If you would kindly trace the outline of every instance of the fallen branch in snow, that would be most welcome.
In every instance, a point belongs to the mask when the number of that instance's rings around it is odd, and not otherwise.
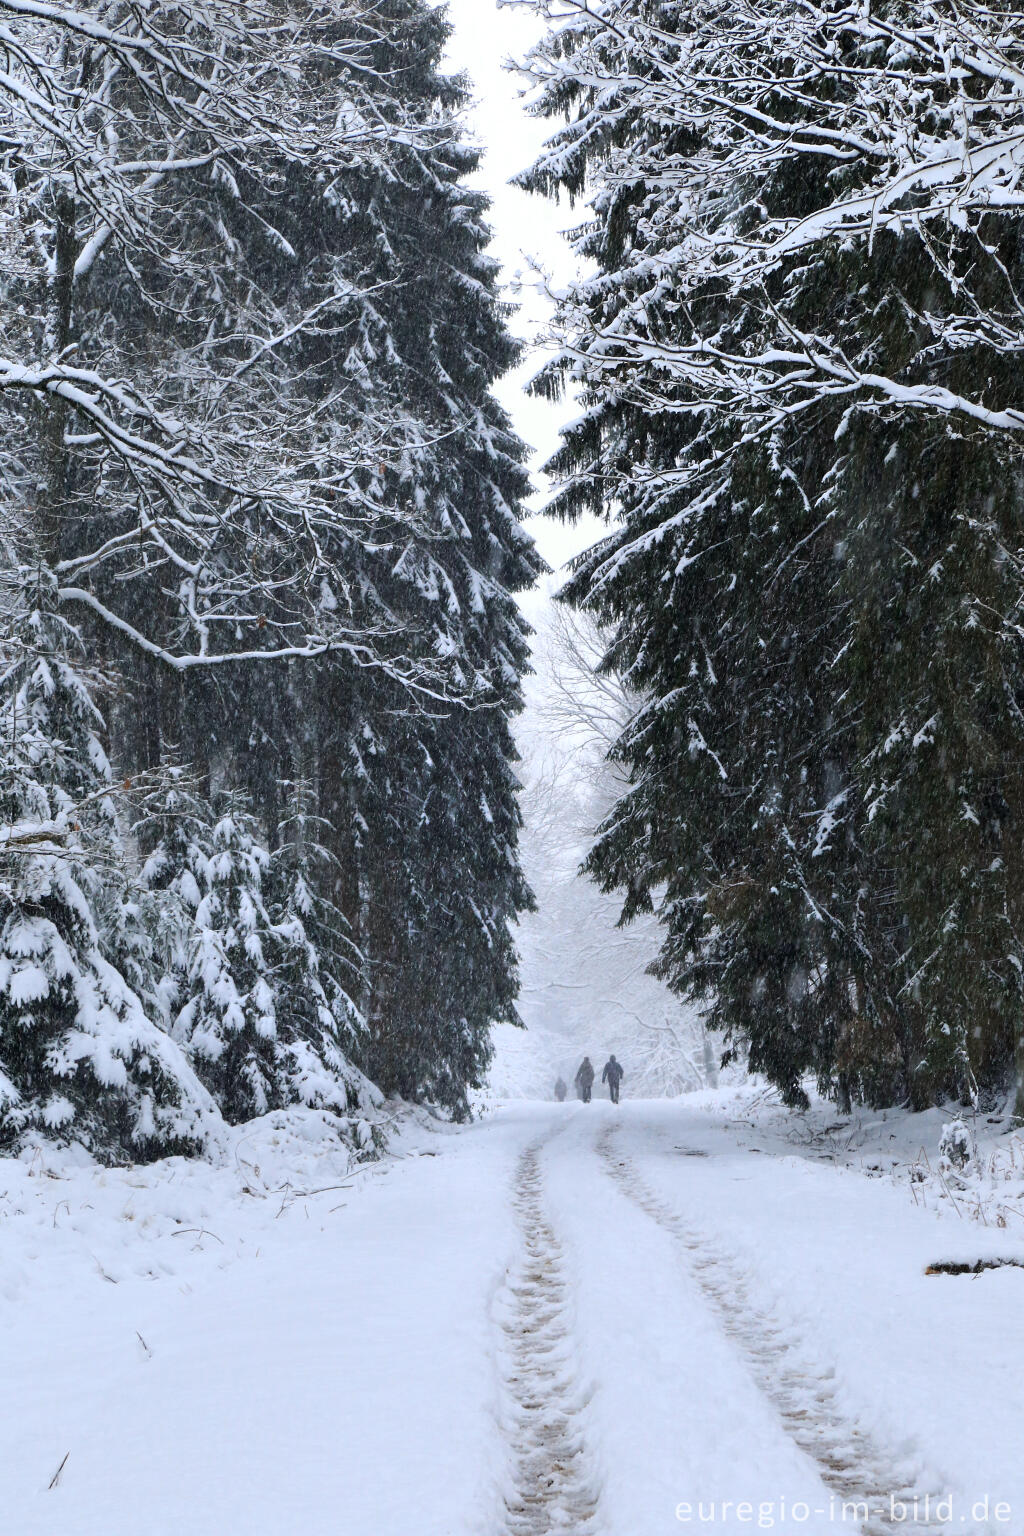
[[[58,1484],[62,1473],[70,1455],[70,1450],[64,1456],[48,1485],[48,1490],[54,1489]]]
[[[978,1275],[984,1271],[1008,1267],[1024,1268],[1024,1259],[1006,1257],[1002,1258],[979,1259],[973,1262],[959,1261],[940,1261],[929,1265],[925,1271],[925,1275]]]

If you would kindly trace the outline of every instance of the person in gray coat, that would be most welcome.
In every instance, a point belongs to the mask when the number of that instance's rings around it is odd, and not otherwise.
[[[613,1052],[603,1069],[602,1081],[608,1084],[610,1098],[613,1103],[618,1104],[620,1085],[624,1075],[623,1069]]]
[[[575,1083],[580,1099],[585,1103],[589,1103],[591,1099],[592,1088],[595,1076],[595,1071],[589,1057],[585,1055],[575,1076]]]
[[[554,1092],[557,1101],[561,1103],[565,1101],[567,1094],[567,1086],[560,1074],[556,1081]]]

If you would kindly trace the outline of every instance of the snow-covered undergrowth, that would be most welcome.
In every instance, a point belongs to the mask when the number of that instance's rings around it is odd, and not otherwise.
[[[717,1093],[693,1095],[687,1102],[704,1107],[738,1125],[745,1123],[763,1142],[764,1150],[779,1151],[787,1147],[808,1157],[859,1170],[867,1177],[884,1179],[905,1190],[909,1202],[919,1209],[944,1212],[1024,1240],[1024,1130],[1018,1127],[1009,1108],[989,1114],[971,1112],[949,1104],[918,1113],[898,1108],[875,1111],[861,1108],[848,1116],[838,1115],[834,1105],[815,1097],[808,1112],[795,1114],[782,1106],[774,1090],[748,1084]]]
[[[207,1160],[168,1158],[144,1167],[103,1168],[79,1148],[60,1149],[41,1142],[18,1158],[0,1158],[0,1299],[13,1304],[30,1289],[85,1286],[91,1277],[117,1285],[131,1277],[153,1281],[186,1279],[194,1269],[225,1268],[257,1250],[286,1210],[311,1197],[351,1187],[374,1172],[375,1135],[368,1123],[362,1126],[363,1153],[355,1149],[350,1126],[328,1112],[297,1108],[275,1112],[239,1127],[225,1128]]]

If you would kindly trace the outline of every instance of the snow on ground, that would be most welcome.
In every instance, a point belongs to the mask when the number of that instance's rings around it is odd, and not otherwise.
[[[19,1536],[334,1536],[338,1533],[440,1532],[481,1524],[490,1491],[485,1470],[494,1457],[494,1384],[488,1299],[500,1281],[513,1239],[508,1204],[488,1191],[503,1188],[520,1136],[514,1123],[456,1138],[412,1123],[397,1137],[393,1157],[356,1174],[310,1118],[274,1117],[238,1140],[236,1165],[221,1169],[177,1161],[126,1173],[63,1168],[57,1178],[14,1162],[0,1163],[0,1369],[7,1412],[0,1453],[5,1532]],[[47,1487],[66,1453],[67,1463],[54,1490]]]
[[[460,1131],[414,1116],[401,1120],[388,1158],[353,1170],[320,1116],[274,1116],[240,1133],[223,1167],[174,1160],[145,1169],[110,1172],[56,1158],[0,1162],[0,1367],[6,1411],[0,1458],[6,1530],[14,1536],[420,1536],[652,1536],[684,1530],[922,1531],[909,1517],[913,1496],[953,1497],[951,1531],[1024,1532],[1022,1268],[958,1277],[925,1273],[937,1259],[1024,1258],[1024,1223],[1004,1213],[1024,1196],[1021,1149],[1004,1124],[979,1127],[978,1218],[934,1155],[942,1118],[862,1115],[840,1122],[826,1106],[792,1118],[745,1089],[650,1102],[503,1105]],[[862,1496],[879,1511],[898,1492],[909,1518],[887,1523],[853,1510]]]
[[[1024,1263],[1024,1231],[979,1226],[961,1218],[946,1199],[925,1200],[911,1178],[924,1134],[938,1129],[939,1116],[854,1116],[841,1133],[851,1148],[846,1162],[834,1146],[823,1151],[811,1117],[749,1113],[750,1092],[694,1096],[680,1113],[674,1106],[629,1106],[622,1141],[642,1180],[688,1225],[717,1280],[727,1282],[725,1307],[742,1333],[745,1307],[760,1338],[734,1340],[747,1358],[770,1332],[776,1335],[762,1370],[770,1379],[794,1370],[831,1399],[827,1410],[843,1425],[867,1438],[884,1475],[886,1464],[915,1490],[953,1496],[953,1530],[1024,1530],[1024,1470],[1019,1451],[1024,1412],[1024,1336],[1020,1324],[1024,1271],[1011,1267],[967,1278],[926,1274],[940,1260],[1000,1256]],[[882,1155],[871,1155],[872,1143],[886,1146],[887,1174],[878,1178]],[[973,1519],[973,1510],[988,1499],[990,1519]],[[722,1469],[718,1497],[735,1490]],[[1009,1505],[1003,1520],[993,1518],[999,1504]]]

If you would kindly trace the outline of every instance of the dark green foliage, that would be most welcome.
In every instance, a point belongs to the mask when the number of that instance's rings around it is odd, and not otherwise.
[[[490,1060],[489,1025],[515,1018],[516,960],[509,924],[530,899],[518,862],[515,753],[508,722],[521,703],[520,678],[527,665],[527,631],[512,594],[531,584],[541,565],[518,520],[527,485],[521,445],[489,388],[517,358],[496,295],[494,263],[486,256],[486,200],[463,184],[478,162],[476,152],[450,140],[429,157],[411,147],[389,175],[359,173],[340,179],[320,235],[333,241],[363,299],[340,362],[363,407],[398,401],[402,448],[373,464],[364,488],[379,510],[378,541],[362,577],[389,613],[403,615],[401,643],[416,658],[449,657],[452,700],[410,697],[380,674],[353,686],[352,674],[321,665],[302,681],[306,742],[289,741],[284,769],[311,766],[338,876],[335,893],[365,959],[359,1002],[368,1028],[356,1058],[385,1091],[429,1098],[462,1115]],[[388,5],[388,44],[374,59],[381,70],[401,60],[394,102],[424,118],[464,102],[463,86],[438,73],[448,23],[416,0]]]
[[[365,40],[367,69],[376,72],[375,109],[385,119],[436,125],[436,144],[395,142],[388,159],[305,180],[291,172],[272,197],[265,184],[241,182],[241,202],[223,185],[201,189],[247,258],[231,280],[252,283],[281,316],[327,303],[318,321],[277,353],[287,363],[296,405],[316,434],[321,493],[333,498],[339,516],[320,533],[330,565],[322,600],[378,634],[377,647],[394,665],[362,671],[343,655],[278,670],[252,665],[197,682],[159,676],[147,691],[188,760],[226,774],[252,794],[272,847],[289,845],[287,780],[305,783],[327,857],[310,871],[310,898],[344,915],[360,969],[342,985],[365,1022],[345,1048],[387,1092],[430,1098],[462,1114],[489,1061],[491,1023],[515,1018],[516,958],[509,925],[530,899],[518,864],[515,754],[510,728],[528,655],[527,630],[512,594],[531,583],[541,565],[518,520],[527,483],[523,448],[489,389],[517,356],[496,293],[496,266],[487,255],[486,198],[464,186],[479,157],[451,132],[449,114],[465,102],[464,86],[439,72],[448,23],[419,0],[395,0],[376,9]],[[132,713],[133,751],[144,765],[160,750],[160,732],[140,738]],[[255,237],[247,206],[255,202],[280,238]],[[152,332],[125,274],[117,280],[126,305]],[[422,675],[429,690],[410,692],[405,680]],[[361,444],[360,462],[352,466],[352,443]]]
[[[624,917],[654,908],[666,927],[659,972],[677,991],[703,1001],[711,1023],[797,1106],[808,1074],[842,1105],[995,1093],[1010,1081],[1021,1025],[1024,702],[1021,453],[1013,434],[944,408],[902,407],[899,391],[940,382],[951,395],[994,410],[1019,397],[1015,346],[998,349],[1024,285],[1017,213],[806,238],[794,256],[757,255],[762,228],[784,230],[872,184],[882,158],[818,151],[855,96],[861,125],[885,114],[887,49],[821,9],[622,1],[610,26],[584,15],[549,45],[560,64],[542,110],[569,117],[526,182],[542,191],[594,189],[595,220],[579,236],[583,257],[597,269],[565,305],[566,354],[540,385],[552,392],[575,380],[587,407],[553,463],[565,480],[552,509],[565,518],[590,509],[613,520],[607,539],[579,560],[565,597],[596,612],[615,635],[606,660],[644,700],[615,750],[632,783],[601,831],[587,866],[605,888],[625,891]],[[920,127],[943,133],[957,112],[925,46],[900,52],[900,68],[922,72]],[[815,25],[861,73],[813,68]],[[909,36],[913,9],[894,3],[875,10]],[[746,114],[750,94],[778,131]],[[721,272],[746,261],[751,274],[732,283]]]
[[[113,783],[102,744],[103,722],[79,667],[82,652],[76,633],[46,610],[45,603],[12,626],[0,657],[0,1145],[7,1150],[36,1135],[80,1143],[103,1160],[126,1162],[197,1150],[217,1123],[214,1108],[178,1047],[147,1016],[138,993],[125,978],[125,956],[134,956],[136,977],[147,979],[147,935],[129,898],[125,852],[113,811]],[[100,920],[116,912],[119,920],[104,931]]]

